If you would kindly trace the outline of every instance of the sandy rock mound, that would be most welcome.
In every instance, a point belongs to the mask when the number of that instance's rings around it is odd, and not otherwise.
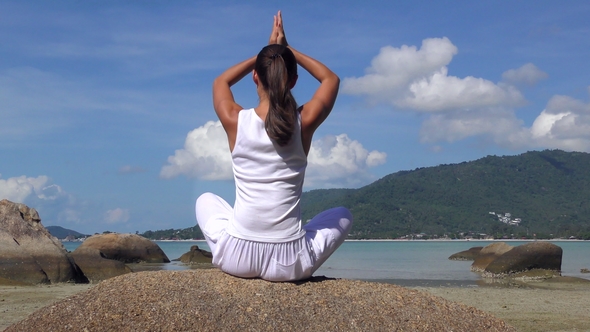
[[[193,271],[165,271],[132,273],[106,280],[86,291],[39,310],[31,315],[27,319],[9,327],[6,331],[251,331],[502,331],[516,331],[500,320],[482,311],[420,292],[393,285],[349,280],[328,280],[319,277],[303,283],[273,283],[261,280],[250,280],[231,277],[217,270],[197,270]]]

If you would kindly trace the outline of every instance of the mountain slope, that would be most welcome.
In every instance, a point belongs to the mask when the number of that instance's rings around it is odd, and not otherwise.
[[[69,236],[74,238],[87,237],[84,234],[77,232],[73,230],[67,229],[60,226],[47,226],[46,228],[50,233],[52,235],[59,239],[63,239]]]
[[[349,208],[356,219],[350,237],[361,238],[375,238],[396,237],[408,234],[425,233],[442,235],[469,231],[497,235],[517,234],[523,236],[535,234],[549,236],[579,236],[590,232],[590,154],[555,150],[529,152],[516,156],[489,156],[475,161],[399,172],[387,176],[365,187],[354,190],[319,190],[306,192],[302,198],[304,220],[327,208],[341,205]],[[511,226],[498,221],[497,214],[510,213],[511,217],[522,219],[519,226]]]

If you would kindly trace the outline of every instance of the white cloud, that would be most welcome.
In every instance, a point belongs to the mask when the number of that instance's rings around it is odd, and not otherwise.
[[[174,156],[168,157],[168,164],[161,169],[160,175],[162,178],[169,179],[180,175],[184,175],[190,178],[196,178],[204,180],[225,180],[233,178],[233,174],[231,164],[231,157],[226,134],[220,122],[209,121],[205,125],[195,129],[188,133],[183,149],[176,150]]]
[[[385,163],[387,154],[377,151],[368,151],[357,141],[351,140],[345,133],[337,136],[327,136],[321,139],[313,141],[308,158],[308,167],[306,173],[306,186],[319,186],[334,185],[359,184],[373,177],[368,173],[367,169]],[[231,166],[231,157],[228,146],[227,137],[220,122],[209,121],[203,126],[193,130],[187,136],[183,149],[176,150],[173,156],[168,157],[168,164],[162,167],[160,174],[162,178],[169,179],[180,175],[203,180],[228,180],[234,178]]]
[[[447,68],[444,67],[439,70],[428,77],[417,80],[411,83],[409,87],[409,93],[394,102],[398,106],[426,112],[451,111],[459,109],[467,109],[498,106],[505,105],[520,105],[524,100],[520,92],[513,87],[494,84],[493,82],[480,78],[470,77],[460,78],[447,75]]]
[[[406,108],[421,112],[439,112],[486,107],[509,106],[515,106],[523,103],[524,99],[520,92],[514,87],[503,84],[496,84],[488,80],[469,76],[464,78],[449,76],[447,66],[457,53],[457,49],[447,37],[425,39],[419,51],[415,46],[403,46],[399,48],[383,47],[378,55],[372,60],[371,67],[366,70],[366,75],[358,78],[345,78],[343,82],[343,92],[354,95],[366,96],[370,102],[385,102],[397,107]]]
[[[109,224],[119,223],[123,223],[127,222],[130,218],[130,214],[128,209],[116,208],[115,209],[109,210],[105,212],[104,217],[104,221]]]
[[[513,84],[519,84],[534,85],[541,80],[545,79],[548,77],[547,73],[543,72],[532,63],[528,63],[517,69],[512,69],[507,71],[502,74],[502,78],[507,82]]]
[[[567,150],[581,151],[590,152],[590,103],[587,104],[570,97],[557,95],[553,97],[548,103],[546,107],[535,120],[529,130],[532,144],[539,147],[556,148]]]
[[[545,109],[539,114],[530,127],[524,126],[523,121],[517,118],[511,109],[496,108],[462,113],[458,112],[433,115],[423,122],[420,134],[421,140],[426,143],[432,143],[440,141],[452,142],[475,136],[484,137],[501,146],[515,149],[546,148],[590,152],[590,105],[567,96],[554,96],[548,103]]]
[[[368,168],[383,164],[386,160],[386,154],[375,150],[370,152],[363,147],[362,144],[355,140],[351,140],[346,134],[341,134],[337,136],[327,136],[313,142],[308,157],[308,165],[306,173],[306,187],[317,187],[321,185],[336,186],[354,186],[365,183],[372,178],[371,174],[368,172]]]
[[[535,120],[531,128],[532,137],[537,139],[546,136],[551,136],[551,130],[554,124],[558,121],[562,119],[562,118],[571,114],[570,112],[555,114],[548,113],[544,110]]]
[[[446,38],[432,38],[424,40],[420,49],[413,46],[404,46],[396,48],[390,46],[384,47],[374,59],[363,77],[343,79],[343,91],[348,94],[364,96],[372,103],[386,103],[398,108],[419,113],[430,113],[423,122],[420,132],[420,138],[423,143],[453,142],[471,137],[478,137],[504,147],[516,149],[529,148],[557,148],[567,150],[590,151],[590,105],[567,96],[554,96],[529,128],[524,125],[524,121],[516,117],[515,108],[524,105],[525,99],[516,86],[520,84],[532,85],[549,76],[533,64],[528,63],[519,68],[506,71],[502,75],[504,82],[495,83],[485,79],[469,76],[462,78],[449,75],[447,66],[458,52],[456,47]]]
[[[43,175],[36,177],[23,176],[13,177],[6,179],[0,178],[0,200],[5,199],[18,203],[22,203],[28,206],[36,209],[39,213],[44,225],[59,225],[67,227],[76,224],[105,222],[109,224],[120,223],[124,223],[131,219],[129,209],[117,208],[106,211],[103,215],[104,210],[87,202],[80,202],[73,196],[63,190],[61,186],[53,183],[52,179],[47,176]]]
[[[483,135],[490,137],[497,143],[510,145],[509,143],[521,130],[522,122],[515,117],[511,109],[497,108],[488,108],[490,109],[449,112],[442,114],[436,114],[431,116],[423,122],[420,132],[420,138],[422,142],[432,143],[442,141],[452,142],[464,139],[468,137]]]
[[[0,179],[0,199],[7,199],[14,202],[23,203],[30,199],[43,200],[55,200],[61,196],[65,195],[61,187],[52,183],[49,177],[43,175],[35,178],[31,177],[22,176],[5,179]]]
[[[384,101],[393,102],[392,98],[398,98],[401,91],[417,78],[422,78],[447,65],[457,52],[457,48],[446,38],[424,39],[420,51],[414,46],[403,45],[400,49],[389,46],[381,48],[380,53],[371,61],[371,66],[365,70],[366,75],[358,78],[345,78],[343,82],[343,92],[354,95],[366,95],[376,101]]]
[[[52,225],[60,223],[78,223],[82,222],[81,211],[86,209],[73,196],[63,190],[62,187],[56,184],[47,176],[43,175],[36,177],[28,177],[23,175],[6,179],[0,179],[0,199],[7,199],[14,202],[25,204],[37,210],[45,224]]]

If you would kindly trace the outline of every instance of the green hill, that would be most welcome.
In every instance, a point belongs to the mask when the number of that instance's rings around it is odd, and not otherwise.
[[[303,220],[309,219],[318,212],[334,206],[344,206],[350,209],[355,219],[350,238],[394,238],[406,235],[424,233],[432,235],[456,237],[459,233],[490,234],[496,237],[508,236],[521,237],[569,237],[590,238],[590,154],[555,150],[526,152],[517,156],[490,156],[474,161],[398,172],[387,176],[367,186],[354,190],[347,189],[317,190],[304,193],[302,198]],[[500,221],[498,214],[504,216],[509,213],[513,224],[516,218],[522,219],[518,225],[511,225]]]
[[[408,236],[461,238],[468,236],[479,237],[483,236],[524,238],[570,238],[590,239],[590,154],[555,150],[529,152],[515,156],[488,156],[475,161],[396,172],[360,189],[324,189],[305,192],[302,197],[302,208],[303,220],[311,219],[315,214],[335,206],[344,206],[350,209],[355,220],[349,238],[395,238]],[[146,232],[140,235],[154,239],[177,239],[203,238],[197,226],[185,229],[174,229]],[[498,215],[506,221],[510,220],[512,224],[503,222]]]
[[[205,239],[199,227],[195,225],[195,226],[183,229],[172,229],[152,231],[150,230],[138,235],[154,240],[169,240],[192,239]]]
[[[77,232],[73,230],[67,229],[60,226],[47,226],[46,228],[50,233],[52,235],[59,239],[64,239],[69,236],[70,238],[74,238],[74,239],[86,237],[87,235]]]

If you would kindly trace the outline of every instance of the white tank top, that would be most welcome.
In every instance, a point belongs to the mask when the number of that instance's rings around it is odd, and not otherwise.
[[[232,155],[232,160],[236,191],[236,198],[234,206],[234,215],[226,229],[227,233],[235,237],[253,241],[278,243],[292,241],[300,238],[305,235],[301,222],[300,201],[307,159],[302,145],[300,123],[299,119],[290,142],[285,146],[281,147],[270,139],[266,131],[264,122],[253,109],[239,111],[236,140]]]

